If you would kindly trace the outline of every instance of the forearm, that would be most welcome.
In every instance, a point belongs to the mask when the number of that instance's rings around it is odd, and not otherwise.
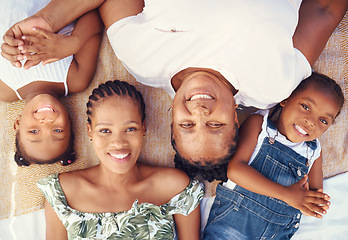
[[[44,18],[52,28],[56,32],[75,20],[79,17],[88,12],[99,7],[105,0],[88,0],[90,1],[84,0],[52,0],[48,5],[34,15]]]
[[[263,195],[279,199],[285,201],[287,193],[287,188],[282,185],[272,181],[263,175],[255,169],[246,163],[242,162],[238,163],[234,163],[231,162],[228,167],[227,175],[229,179],[238,185],[250,191]]]
[[[77,22],[71,35],[71,36],[76,38],[78,43],[78,47],[77,51],[79,51],[86,42],[92,37],[96,35],[101,33],[104,28],[104,26],[99,16],[99,14],[97,10],[93,10],[80,17]]]

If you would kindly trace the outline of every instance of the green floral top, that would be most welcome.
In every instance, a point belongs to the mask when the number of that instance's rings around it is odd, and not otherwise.
[[[175,235],[173,214],[180,214],[187,215],[197,207],[204,195],[204,189],[202,183],[195,180],[190,182],[188,186],[180,193],[175,196],[166,204],[159,206],[149,203],[138,204],[137,199],[133,204],[130,210],[116,213],[86,213],[78,211],[69,207],[58,178],[58,174],[53,174],[38,181],[38,187],[39,187],[67,230],[69,239],[91,239],[95,240],[100,239],[133,239],[174,239]]]

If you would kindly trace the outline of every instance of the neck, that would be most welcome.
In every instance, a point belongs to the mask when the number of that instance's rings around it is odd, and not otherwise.
[[[186,68],[173,76],[171,82],[172,86],[176,92],[179,89],[183,81],[184,80],[191,77],[191,76],[195,74],[204,73],[212,75],[222,82],[232,91],[233,95],[234,95],[238,92],[228,80],[220,73],[219,72],[212,69],[206,68]]]
[[[110,189],[114,189],[127,188],[131,185],[141,181],[142,177],[139,164],[137,163],[127,172],[123,174],[120,174],[112,172],[109,168],[105,166],[102,163],[94,168],[96,168],[96,172],[95,178],[99,185],[106,187]]]

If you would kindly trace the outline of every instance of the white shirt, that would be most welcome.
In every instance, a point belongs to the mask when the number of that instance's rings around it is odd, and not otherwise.
[[[136,79],[143,84],[164,89],[173,97],[175,93],[171,85],[171,78],[180,71],[189,67],[210,68],[219,72],[239,91],[235,96],[236,103],[259,108],[268,108],[288,97],[300,81],[311,74],[311,69],[309,63],[301,53],[293,47],[292,37],[298,21],[298,11],[301,1],[281,0],[170,0],[146,0],[143,12],[135,16],[125,18],[113,24],[106,32],[117,56]]]

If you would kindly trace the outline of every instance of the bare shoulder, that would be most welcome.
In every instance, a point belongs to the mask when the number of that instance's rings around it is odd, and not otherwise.
[[[87,181],[86,176],[90,170],[91,169],[84,169],[82,170],[78,170],[59,174],[59,178],[60,184],[66,196],[69,196],[78,192],[86,186]]]
[[[190,180],[186,173],[181,170],[175,168],[167,167],[162,167],[146,165],[143,165],[144,169],[148,172],[150,180],[155,184],[159,191],[169,195],[173,196],[179,193],[185,189],[188,185],[190,181]]]

